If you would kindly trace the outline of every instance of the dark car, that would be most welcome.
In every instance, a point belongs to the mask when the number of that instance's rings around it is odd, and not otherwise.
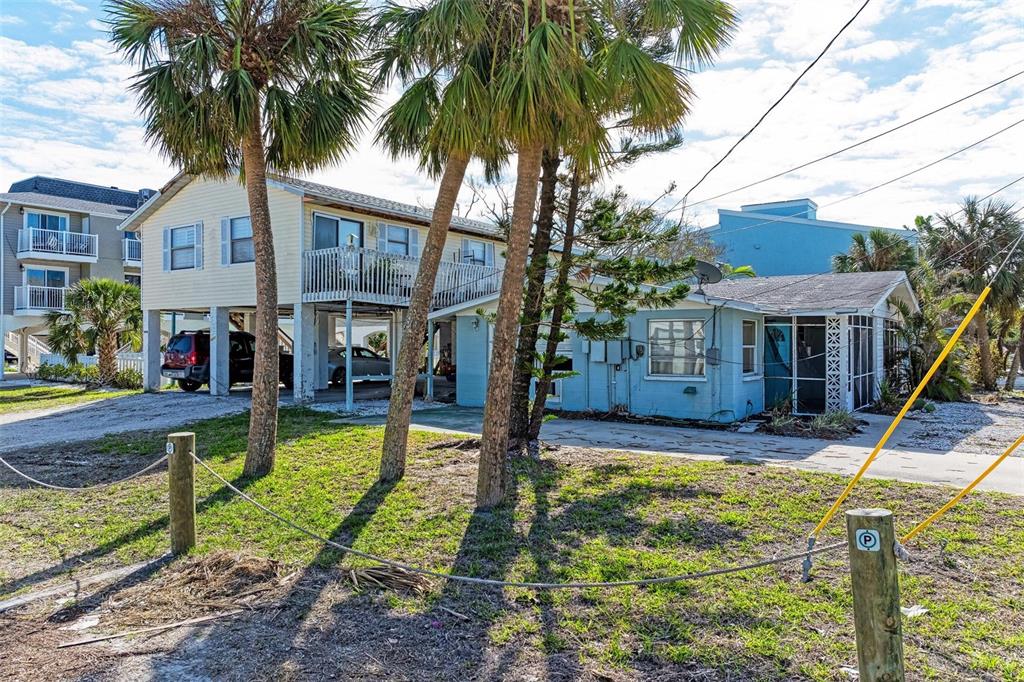
[[[205,331],[189,331],[176,334],[168,341],[164,354],[164,359],[161,369],[161,375],[176,381],[182,390],[191,392],[210,382],[210,334]],[[255,337],[247,332],[234,331],[229,334],[229,384],[252,382],[253,377]],[[279,376],[286,387],[291,388],[293,372],[293,355],[280,353]]]
[[[10,365],[16,365],[18,361],[17,356],[11,352],[5,349],[4,352],[4,360],[5,364]]]

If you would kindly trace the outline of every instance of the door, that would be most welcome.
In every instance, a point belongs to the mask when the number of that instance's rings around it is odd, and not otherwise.
[[[764,402],[766,408],[770,409],[792,398],[793,382],[793,351],[792,318],[769,318],[765,319],[764,332],[764,389],[765,393]]]

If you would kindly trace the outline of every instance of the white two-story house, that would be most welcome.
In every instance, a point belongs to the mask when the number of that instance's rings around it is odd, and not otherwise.
[[[133,232],[118,231],[119,224],[155,193],[150,190],[132,191],[60,179],[36,176],[13,183],[7,193],[0,193],[0,333],[6,351],[16,356],[21,370],[25,370],[32,359],[47,351],[45,316],[48,311],[63,310],[66,289],[82,278],[101,277],[141,284],[142,245]]]
[[[272,175],[267,184],[277,267],[279,316],[291,332],[285,343],[294,353],[294,396],[298,402],[313,400],[315,390],[329,387],[328,350],[338,343],[353,345],[353,325],[373,323],[387,329],[392,358],[396,357],[403,319],[420,262],[420,247],[430,223],[430,212],[422,208],[293,178]],[[160,317],[171,311],[208,317],[211,337],[210,368],[212,392],[226,392],[229,351],[229,328],[246,329],[256,308],[254,254],[246,191],[236,176],[225,179],[180,174],[123,222],[120,228],[138,234],[142,242],[145,381],[147,390],[157,390],[160,383]],[[446,310],[461,309],[498,291],[504,262],[497,228],[482,222],[454,217],[435,284],[428,344],[432,358],[454,354],[456,324]],[[348,401],[352,400],[352,382],[361,378],[352,375],[345,380]]]

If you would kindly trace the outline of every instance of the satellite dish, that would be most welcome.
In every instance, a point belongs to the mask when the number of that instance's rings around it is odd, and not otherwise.
[[[696,261],[695,271],[698,281],[698,287],[696,293],[704,294],[703,287],[706,284],[712,284],[720,282],[723,278],[721,270],[714,264],[699,260]]]

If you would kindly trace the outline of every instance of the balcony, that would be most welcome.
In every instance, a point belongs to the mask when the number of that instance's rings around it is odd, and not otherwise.
[[[19,230],[17,254],[18,258],[32,258],[71,262],[97,263],[98,258],[98,239],[96,235],[75,232],[29,228]]]
[[[65,293],[67,288],[61,287],[29,286],[15,286],[14,291],[14,315],[29,315],[42,314],[48,311],[64,311]]]
[[[419,258],[382,252],[366,248],[345,246],[303,252],[303,301],[307,303],[350,300],[387,305],[408,306],[420,262]],[[441,262],[435,282],[431,309],[437,310],[457,305],[496,293],[500,289],[502,270],[498,268],[465,263]]]
[[[122,246],[123,262],[127,265],[141,266],[141,241],[137,239],[122,239]]]

